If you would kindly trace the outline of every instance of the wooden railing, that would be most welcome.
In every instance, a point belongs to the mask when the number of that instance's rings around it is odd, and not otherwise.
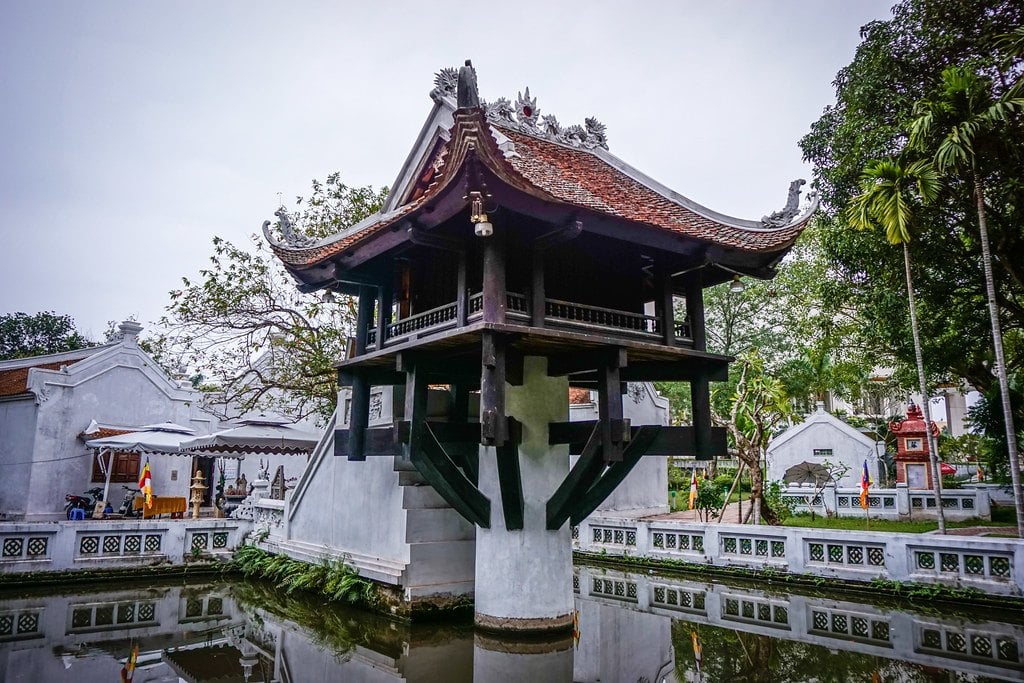
[[[545,299],[545,320],[553,325],[588,329],[650,340],[662,338],[662,323],[658,317],[634,312],[588,305],[555,299]],[[395,339],[425,330],[437,331],[439,327],[447,329],[453,326],[458,317],[458,302],[452,302],[415,315],[387,326],[384,344],[388,345]],[[511,320],[528,321],[532,310],[529,296],[509,291],[506,295],[506,314]],[[469,320],[477,320],[482,317],[484,305],[483,293],[479,292],[467,296],[467,316]],[[691,328],[688,320],[676,321],[673,326],[676,339],[685,344],[692,343]],[[367,331],[367,347],[377,347],[377,329]]]
[[[616,331],[644,337],[659,337],[661,326],[657,317],[638,313],[581,304],[553,299],[546,299],[545,318],[557,322],[588,328],[605,330],[612,329]]]
[[[387,326],[386,342],[397,337],[405,336],[424,329],[433,328],[447,323],[454,322],[457,318],[457,302],[452,302],[414,315]]]

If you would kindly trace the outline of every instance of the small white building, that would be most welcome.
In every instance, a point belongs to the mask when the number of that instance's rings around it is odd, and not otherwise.
[[[786,483],[813,483],[815,475],[823,474],[824,463],[844,466],[848,469],[844,475],[836,479],[835,484],[839,487],[855,487],[860,485],[863,465],[866,460],[872,481],[876,484],[884,480],[884,473],[880,471],[879,460],[884,451],[884,443],[874,441],[853,427],[824,410],[823,404],[819,403],[816,411],[808,416],[805,421],[790,428],[770,442],[767,449],[767,481],[782,481]]]
[[[170,379],[137,343],[141,325],[128,320],[119,326],[121,338],[111,343],[74,351],[0,362],[0,471],[4,472],[0,495],[0,520],[47,520],[62,517],[66,493],[79,495],[91,487],[103,487],[105,475],[93,449],[86,447],[85,440],[163,422],[173,422],[205,434],[217,429],[217,418],[202,409],[202,394],[186,383]],[[152,458],[153,486],[155,494],[185,496],[193,466],[193,458],[167,455]],[[139,453],[118,453],[113,460],[110,503],[116,507],[122,500],[121,484],[136,486],[140,464]]]

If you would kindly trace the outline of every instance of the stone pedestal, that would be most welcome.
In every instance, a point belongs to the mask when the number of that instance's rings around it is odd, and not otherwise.
[[[524,381],[522,386],[506,386],[506,411],[522,424],[522,442],[518,447],[524,502],[524,529],[508,531],[505,526],[498,480],[496,448],[480,447],[479,489],[492,500],[490,529],[478,528],[476,535],[475,621],[479,627],[492,630],[531,632],[571,630],[573,609],[571,537],[568,522],[556,531],[546,530],[546,502],[568,473],[569,459],[568,446],[549,446],[548,441],[548,423],[568,420],[568,384],[566,378],[547,378],[545,358],[527,357],[524,362]]]

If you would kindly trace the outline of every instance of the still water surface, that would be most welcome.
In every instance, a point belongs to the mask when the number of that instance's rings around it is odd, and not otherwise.
[[[260,582],[236,581],[97,587],[66,592],[0,593],[0,682],[117,681],[132,649],[138,647],[138,665],[133,681],[201,682],[438,681],[450,683],[491,681],[645,683],[677,682],[1024,681],[1024,614],[930,609],[795,592],[759,585],[732,584],[578,566],[574,579],[580,623],[577,634],[552,640],[516,642],[475,633],[470,624],[405,624],[303,597],[287,596]]]

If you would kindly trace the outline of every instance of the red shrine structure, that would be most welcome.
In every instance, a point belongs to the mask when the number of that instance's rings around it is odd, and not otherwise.
[[[264,232],[273,250],[306,293],[324,289],[358,298],[355,342],[350,357],[338,363],[340,386],[352,387],[349,428],[336,431],[335,454],[353,460],[402,454],[452,507],[482,530],[516,533],[552,532],[566,537],[549,545],[532,547],[521,537],[491,550],[499,555],[515,544],[523,556],[505,558],[500,566],[517,592],[514,564],[523,562],[523,577],[537,569],[528,565],[569,543],[566,522],[576,524],[593,511],[645,455],[693,455],[703,459],[726,454],[725,430],[711,427],[709,382],[726,380],[729,358],[706,351],[703,289],[744,276],[769,279],[812,215],[817,203],[799,208],[800,181],[792,182],[786,207],[757,221],[726,217],[671,190],[609,153],[605,126],[591,117],[582,125],[562,126],[553,115],[542,116],[528,89],[513,102],[504,98],[488,103],[478,98],[476,73],[468,61],[460,70],[446,69],[436,75],[432,109],[380,212],[337,234],[317,241],[295,232],[282,209],[276,227],[264,222]],[[628,381],[688,381],[692,399],[692,425],[679,427],[633,426],[623,416],[623,388]],[[381,384],[404,387],[404,416],[389,427],[368,427],[370,388]],[[591,423],[567,421],[568,386],[598,391],[599,419]],[[449,387],[451,409],[446,419],[426,419],[427,385]],[[552,421],[529,406],[542,404],[540,393],[562,403],[564,417]],[[480,618],[482,534],[477,531],[477,622]],[[546,473],[544,459],[561,461],[562,474]],[[528,402],[519,399],[528,374],[532,383]],[[570,472],[565,453],[579,456]],[[552,623],[564,628],[566,615],[559,613]]]
[[[939,436],[939,429],[934,421],[927,427],[921,408],[913,403],[908,405],[906,418],[889,424],[890,431],[897,436],[897,452],[895,458],[897,483],[906,483],[910,489],[931,489],[933,485],[930,466],[930,452],[928,434],[929,427],[933,436]]]

